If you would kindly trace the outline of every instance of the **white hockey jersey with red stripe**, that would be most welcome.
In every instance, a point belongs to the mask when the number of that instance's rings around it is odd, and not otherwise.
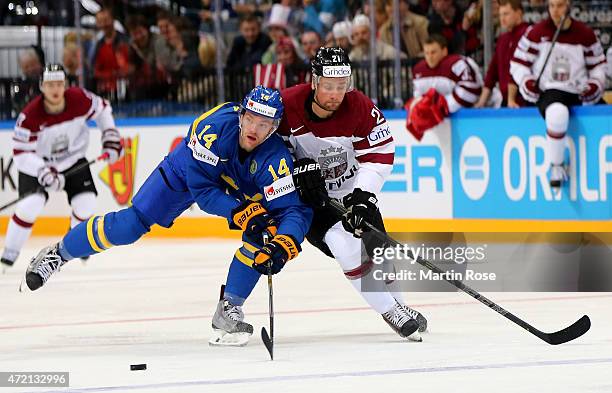
[[[435,68],[430,68],[423,59],[413,67],[413,96],[417,98],[422,96],[432,87],[439,93],[445,97],[450,113],[454,113],[459,109],[463,107],[472,107],[478,100],[482,90],[483,84],[483,79],[477,64],[470,58],[455,54],[451,54],[443,58]]]
[[[605,68],[606,59],[601,45],[592,29],[580,21],[571,19],[571,24],[569,28],[561,31],[542,75],[539,85],[541,91],[552,89],[562,90],[570,93],[579,94],[584,90],[588,79],[592,80],[599,84],[602,91],[605,85]],[[529,76],[537,77],[540,73],[552,44],[552,39],[555,33],[556,27],[552,19],[548,18],[529,28],[520,40],[511,61],[510,72],[515,82],[520,85],[524,79]]]
[[[90,119],[95,121],[102,132],[115,128],[111,107],[107,101],[89,91],[76,87],[71,87],[66,90],[64,95],[66,102],[64,111],[56,114],[48,114],[44,107],[43,96],[39,95],[28,104],[19,115],[16,122],[13,139],[13,148],[14,160],[19,171],[32,176],[37,176],[40,169],[45,166],[53,166],[60,172],[69,168],[85,155],[89,141],[89,129],[86,123]]]
[[[285,108],[282,121],[278,131],[285,140],[293,155],[297,158],[311,157],[319,162],[327,185],[329,197],[340,198],[358,188],[377,194],[380,190],[386,178],[391,172],[394,159],[394,144],[389,125],[382,113],[367,96],[357,91],[348,92],[338,109],[330,118],[318,121],[311,118],[306,108],[311,92],[311,83],[294,86],[282,91],[282,95]]]

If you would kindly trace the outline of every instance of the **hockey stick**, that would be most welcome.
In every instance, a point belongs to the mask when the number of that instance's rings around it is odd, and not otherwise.
[[[272,361],[274,360],[273,356],[274,334],[274,321],[273,298],[272,273],[271,266],[271,260],[268,263],[268,270],[267,279],[268,283],[269,303],[269,316],[270,332],[269,336],[265,327],[262,327],[261,332],[261,337],[264,344],[269,353]],[[268,242],[269,238],[268,234],[264,232],[263,237],[264,244]]]
[[[551,46],[546,56],[541,70],[536,80],[535,86],[538,87],[541,78],[543,74],[551,55],[555,45],[558,39],[558,37],[568,16],[569,12],[568,10],[563,16],[559,25],[556,30],[554,34],[551,42]]]
[[[589,330],[591,325],[589,317],[585,315],[571,325],[559,331],[552,333],[544,333],[487,298],[483,295],[458,280],[452,280],[444,278],[445,281],[461,290],[488,307],[521,327],[542,340],[552,345],[558,345],[575,339],[583,335]],[[405,255],[414,261],[440,275],[440,277],[445,277],[444,271],[430,262],[419,257],[415,259],[413,253],[409,250],[404,250]],[[365,224],[373,233],[378,238],[388,243],[393,247],[399,246],[401,249],[401,244],[366,221]],[[343,215],[347,213],[347,209],[338,201],[327,197],[327,203],[339,213]]]
[[[89,161],[85,163],[80,164],[74,167],[67,171],[63,174],[65,177],[73,174],[91,165],[99,160],[107,159],[108,155],[109,154],[105,153],[94,159]],[[42,185],[36,190],[19,197],[12,201],[0,207],[0,212],[7,208],[12,206],[24,199],[43,190]]]

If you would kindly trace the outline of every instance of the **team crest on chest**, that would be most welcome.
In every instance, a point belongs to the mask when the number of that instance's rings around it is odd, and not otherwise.
[[[345,173],[348,167],[347,152],[340,146],[337,147],[331,146],[325,149],[321,149],[319,158],[317,158],[320,165],[323,176],[326,180],[330,180],[337,179]]]

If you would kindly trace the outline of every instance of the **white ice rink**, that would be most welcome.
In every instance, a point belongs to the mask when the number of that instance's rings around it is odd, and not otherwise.
[[[612,293],[493,293],[490,298],[542,330],[556,331],[588,313],[594,325],[584,337],[556,347],[546,344],[462,293],[428,293],[406,294],[408,302],[427,316],[430,328],[422,343],[405,342],[392,332],[377,313],[367,309],[334,262],[309,246],[274,279],[276,318],[275,361],[271,362],[258,334],[261,327],[267,325],[267,285],[262,279],[245,307],[248,322],[254,323],[256,333],[246,348],[209,348],[210,321],[226,271],[238,241],[222,240],[143,240],[135,245],[115,248],[93,258],[84,266],[78,259],[69,263],[40,290],[27,296],[16,291],[28,259],[43,246],[56,239],[34,238],[29,241],[16,267],[0,278],[0,371],[70,371],[70,388],[0,388],[1,392],[21,391],[94,392],[382,392],[559,393],[612,392]],[[147,371],[130,371],[130,364],[147,363]]]

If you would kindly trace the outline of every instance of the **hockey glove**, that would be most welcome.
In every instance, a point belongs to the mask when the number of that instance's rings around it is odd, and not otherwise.
[[[252,267],[261,274],[264,275],[268,274],[268,269],[271,269],[271,274],[277,274],[284,266],[286,262],[297,257],[302,248],[291,235],[278,234],[270,241],[259,250],[255,252],[254,261]]]
[[[107,129],[102,132],[102,154],[107,154],[108,158],[108,162],[111,164],[118,160],[122,153],[122,149],[121,140],[119,132],[115,129]]]
[[[421,97],[408,101],[405,106],[407,113],[407,117],[406,128],[417,140],[421,140],[425,132],[441,123],[449,114],[448,105],[445,98],[434,89],[432,87]]]
[[[231,229],[241,229],[249,242],[252,244],[261,244],[262,235],[265,233],[271,237],[275,236],[277,231],[277,222],[266,210],[260,203],[252,201],[245,201],[231,211],[232,218]]]
[[[519,90],[524,99],[529,102],[533,103],[537,102],[540,96],[541,92],[538,85],[536,84],[537,80],[533,75],[528,75],[530,76],[525,77],[519,86]]]
[[[348,212],[342,218],[342,223],[344,228],[347,232],[352,233],[355,238],[360,238],[364,232],[369,231],[366,222],[380,229],[384,230],[384,225],[381,229],[382,223],[382,217],[377,206],[377,199],[375,194],[355,188],[351,194],[346,195],[343,199],[343,203]]]
[[[305,203],[313,207],[323,207],[328,197],[325,180],[324,182],[319,163],[311,158],[303,158],[296,161],[294,165],[293,177],[296,189],[298,190],[301,200]]]
[[[49,166],[41,168],[38,175],[38,183],[48,191],[61,191],[64,187],[65,183],[65,179],[64,175],[60,173],[53,167],[47,167]]]
[[[593,79],[589,79],[585,87],[581,93],[580,98],[583,103],[588,105],[595,104],[601,99],[603,92],[603,88],[598,81]]]

